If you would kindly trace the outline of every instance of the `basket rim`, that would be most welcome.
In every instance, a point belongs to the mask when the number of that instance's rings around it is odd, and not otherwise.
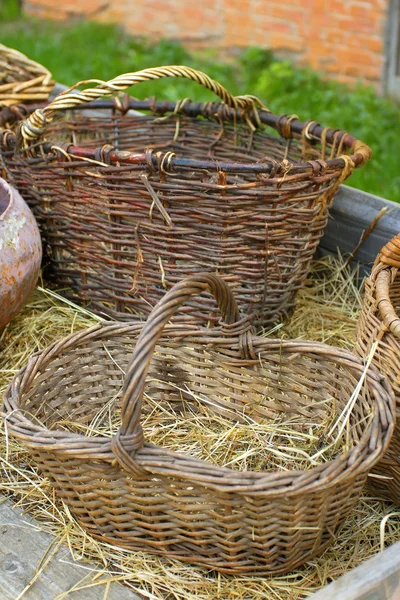
[[[24,63],[25,67],[30,67],[41,74],[51,75],[50,71],[43,65],[31,59],[26,55],[20,51],[14,48],[5,45],[0,43],[0,54],[4,54],[7,60],[14,60],[16,59]]]
[[[146,471],[157,476],[166,476],[189,480],[219,491],[268,496],[290,495],[333,486],[343,479],[368,472],[381,457],[388,446],[394,426],[395,414],[394,394],[387,381],[372,364],[364,378],[379,392],[377,396],[381,404],[363,437],[354,447],[331,460],[304,471],[236,471],[227,467],[223,467],[146,442],[135,454],[135,462]],[[37,424],[18,407],[22,388],[29,387],[36,373],[64,350],[106,336],[135,335],[135,340],[143,327],[142,323],[117,323],[101,322],[91,327],[69,335],[31,356],[28,362],[15,376],[5,392],[1,413],[8,431],[31,448],[52,451],[56,454],[112,462],[115,458],[111,446],[111,438],[103,436],[93,437],[58,430],[51,430]],[[291,352],[310,352],[341,361],[343,365],[358,367],[362,374],[365,362],[349,351],[318,342],[301,340],[283,340],[253,336],[253,345],[271,349],[287,350]],[[164,333],[194,343],[200,336],[202,345],[206,346],[204,330],[188,325],[167,325]],[[238,342],[237,338],[227,337],[217,327],[213,333],[207,333],[207,343],[234,349]],[[371,445],[371,439],[375,439],[375,449]]]
[[[43,65],[31,59],[20,51],[0,43],[0,58],[4,59],[8,66],[13,68],[17,62],[24,67],[29,73],[30,77],[21,81],[16,81],[4,83],[0,80],[0,108],[12,106],[21,101],[32,102],[36,102],[39,100],[47,100],[55,84],[50,71]]]
[[[310,143],[320,141],[323,135],[327,143],[334,143],[339,147],[350,149],[351,154],[325,160],[301,161],[291,164],[284,160],[280,162],[266,157],[265,162],[245,163],[231,161],[207,160],[180,158],[174,154],[168,160],[168,172],[173,172],[174,167],[231,172],[239,171],[260,174],[287,175],[289,165],[291,173],[306,173],[310,175],[319,175],[329,171],[343,171],[348,165],[349,159],[356,167],[360,167],[371,159],[372,151],[367,145],[345,131],[321,126],[318,122],[311,120],[304,122],[299,120],[296,115],[276,114],[264,109],[256,109],[257,113],[247,113],[240,109],[229,108],[222,102],[183,102],[157,101],[153,98],[143,100],[130,98],[124,103],[118,98],[111,100],[95,100],[85,105],[69,108],[69,111],[99,110],[111,109],[115,115],[118,110],[123,117],[129,110],[141,111],[145,110],[150,111],[153,115],[178,114],[182,113],[192,118],[199,116],[209,119],[222,119],[231,122],[241,121],[256,127],[261,123],[276,130],[283,139],[300,138],[303,134]],[[88,149],[70,144],[41,141],[34,148],[41,148],[46,154],[57,153],[57,149],[62,148],[62,153],[99,162],[102,148]],[[107,157],[101,165],[107,167],[117,163],[148,166],[149,162],[148,152],[117,151],[107,145]],[[47,104],[37,104],[30,107],[19,106],[21,110],[15,120],[30,114],[32,110],[45,108]],[[11,149],[17,148],[16,134],[8,132],[4,143]],[[151,156],[152,168],[156,170],[160,169],[160,157]],[[172,153],[161,153],[161,158]],[[63,159],[62,154],[58,151],[59,159]],[[166,171],[164,163],[162,170]]]

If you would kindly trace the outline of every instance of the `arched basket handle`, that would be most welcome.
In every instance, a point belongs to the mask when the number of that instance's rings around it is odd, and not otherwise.
[[[121,75],[107,82],[95,79],[81,81],[60,94],[44,108],[37,109],[21,124],[20,131],[25,147],[39,138],[44,134],[47,125],[52,119],[55,113],[73,108],[107,96],[111,96],[138,83],[166,78],[185,78],[196,82],[217,95],[230,108],[247,110],[252,109],[257,105],[261,107],[263,106],[260,100],[253,96],[234,96],[221,85],[204,73],[189,67],[178,65],[174,65],[146,69],[131,73]],[[82,91],[74,91],[78,86],[96,84],[96,87],[89,88]]]
[[[400,268],[400,232],[388,242],[381,250],[380,254],[378,255],[377,262],[383,263],[387,265],[395,267]]]
[[[197,295],[207,291],[214,295],[219,307],[224,322],[234,335],[240,336],[249,332],[249,320],[241,320],[237,303],[228,285],[218,276],[208,273],[201,273],[184,279],[173,286],[158,303],[152,311],[140,334],[131,360],[126,372],[124,388],[122,398],[122,423],[119,431],[112,441],[113,451],[120,464],[128,470],[134,472],[138,469],[133,454],[144,445],[144,439],[140,419],[142,398],[148,371],[153,352],[166,324],[181,306],[187,302],[191,296]],[[229,328],[236,323],[237,327]]]
[[[390,291],[394,276],[396,276],[397,272],[393,273],[393,269],[400,269],[400,233],[389,241],[382,249],[375,263],[372,276],[375,282],[377,306],[381,317],[385,325],[396,337],[400,338],[400,319],[393,306],[390,296]]]

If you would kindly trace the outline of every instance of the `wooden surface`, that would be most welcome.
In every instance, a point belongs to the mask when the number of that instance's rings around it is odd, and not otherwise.
[[[400,232],[400,205],[390,201],[347,186],[342,185],[337,194],[330,212],[330,217],[319,247],[319,254],[332,253],[336,254],[339,248],[342,255],[346,256],[354,250],[364,232],[384,206],[388,209],[386,213],[379,221],[376,226],[363,243],[355,255],[355,259],[359,262],[364,272],[370,269],[374,260],[384,244]]]
[[[55,547],[51,545],[55,540],[52,536],[40,531],[37,525],[28,515],[23,515],[19,509],[13,508],[12,503],[0,496],[0,600],[17,600],[24,589],[35,575],[37,568],[41,563],[44,556]],[[74,563],[68,548],[63,545],[54,555],[40,574],[38,579],[23,596],[23,600],[53,600],[61,594],[66,592],[81,582],[77,587],[93,584],[93,578],[96,574],[96,570],[101,570],[101,566],[90,564],[86,562]],[[106,585],[102,584],[69,593],[61,597],[73,600],[127,600],[140,600],[140,597],[118,583],[112,583],[106,595]],[[101,576],[95,581],[101,581]]]
[[[400,541],[365,562],[358,567],[350,571],[335,581],[309,597],[309,600],[400,600]]]

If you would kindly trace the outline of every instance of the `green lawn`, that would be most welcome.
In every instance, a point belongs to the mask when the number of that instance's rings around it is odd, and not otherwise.
[[[348,183],[363,190],[400,202],[400,105],[376,95],[372,89],[360,86],[352,90],[335,82],[324,82],[318,74],[308,69],[297,69],[288,62],[275,59],[270,52],[251,47],[235,60],[223,63],[212,50],[191,54],[178,45],[165,40],[155,45],[143,39],[128,37],[116,26],[82,22],[67,25],[56,22],[46,22],[20,18],[11,12],[5,19],[0,19],[0,42],[18,49],[49,68],[57,81],[71,85],[80,79],[95,78],[108,79],[122,73],[153,66],[173,64],[185,64],[205,71],[224,85],[234,94],[250,93],[258,96],[275,113],[296,113],[303,121],[312,118],[324,125],[346,130],[372,147],[374,155],[372,161],[354,174]],[[195,84],[173,80],[138,85],[133,95],[141,98],[152,96],[174,100],[188,96],[194,99],[211,99],[210,95]]]

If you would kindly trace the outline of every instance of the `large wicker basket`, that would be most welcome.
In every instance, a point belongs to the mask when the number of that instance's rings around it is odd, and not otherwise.
[[[369,479],[370,491],[396,503],[400,503],[400,316],[400,233],[385,245],[378,256],[373,267],[371,275],[365,282],[365,289],[362,312],[358,321],[356,350],[362,356],[367,357],[373,349],[374,342],[379,342],[375,351],[372,361],[389,380],[395,393],[397,408],[397,424],[387,453],[375,468]]]
[[[231,283],[241,309],[258,326],[267,326],[292,310],[298,288],[303,281],[327,221],[328,209],[339,183],[370,158],[370,149],[344,132],[321,128],[316,122],[300,123],[295,116],[273,115],[251,96],[233,97],[218,83],[188,67],[170,66],[124,75],[81,92],[63,93],[42,110],[38,109],[22,123],[19,134],[3,133],[3,157],[14,183],[31,205],[40,224],[51,261],[51,273],[60,287],[70,290],[69,297],[88,306],[94,312],[121,320],[144,319],[167,289],[183,277],[199,270],[217,273]],[[220,96],[224,103],[203,103],[105,100],[88,105],[106,110],[106,116],[88,116],[80,110],[90,102],[139,82],[165,77],[183,77],[196,81]],[[207,298],[192,299],[179,318],[216,323],[218,316]],[[153,112],[150,116],[130,115],[129,108]]]
[[[324,344],[304,341],[286,341],[254,336],[249,329],[248,319],[239,320],[238,307],[226,284],[213,274],[189,277],[174,286],[155,307],[143,328],[139,323],[98,324],[91,329],[74,334],[32,357],[7,390],[3,409],[8,433],[28,445],[38,464],[82,526],[94,537],[120,547],[162,554],[229,573],[285,573],[326,549],[358,498],[369,471],[385,452],[393,429],[394,399],[390,386],[374,367],[366,370],[360,357]],[[311,461],[309,470],[240,471],[217,465],[146,442],[141,424],[154,410],[145,403],[151,395],[162,415],[167,403],[176,405],[181,419],[208,406],[234,423],[251,416],[252,424],[283,417],[308,435],[316,422],[336,431],[319,440],[318,455],[337,443],[335,453],[322,464]],[[193,295],[209,290],[215,295],[226,323],[210,331],[182,324],[166,325],[176,310]],[[136,342],[134,354],[128,365],[128,354]],[[111,421],[110,437],[102,433]],[[81,432],[89,428],[90,435]]]
[[[51,73],[43,66],[27,57],[19,51],[0,44],[0,107],[9,106],[21,103],[40,102],[47,101],[55,83],[52,79]]]

